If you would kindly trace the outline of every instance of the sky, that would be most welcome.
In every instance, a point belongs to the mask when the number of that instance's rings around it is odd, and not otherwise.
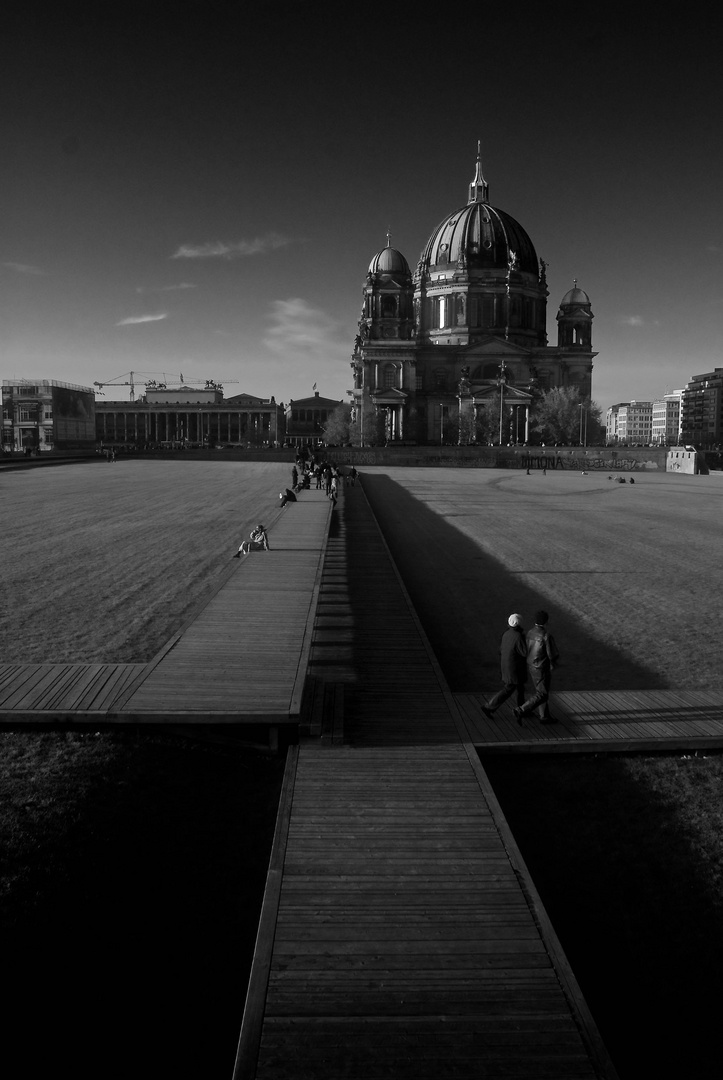
[[[723,201],[721,195],[723,84],[718,31],[707,22],[705,9],[566,4],[492,11],[489,5],[391,6],[312,2],[63,4],[57,11],[29,2],[5,17],[0,43],[0,379],[41,378],[88,386],[101,382],[105,400],[128,400],[131,373],[138,395],[147,379],[222,382],[227,396],[244,392],[285,402],[312,394],[345,400],[367,266],[390,237],[413,268],[436,225],[466,202],[479,142],[492,205],[520,221],[548,266],[548,336],[557,344],[556,309],[575,279],[591,298],[593,314],[593,398],[604,410],[615,402],[654,398],[723,363],[720,342],[723,289]]]

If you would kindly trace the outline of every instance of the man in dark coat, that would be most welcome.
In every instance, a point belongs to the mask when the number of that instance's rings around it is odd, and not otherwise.
[[[524,686],[527,676],[527,666],[526,662],[527,648],[521,616],[515,613],[508,617],[508,628],[502,635],[500,646],[501,676],[504,687],[485,705],[480,706],[482,711],[489,718],[499,706],[516,692],[518,707],[524,700]]]
[[[556,723],[555,718],[550,715],[548,704],[552,670],[557,666],[559,655],[554,639],[547,629],[547,625],[549,617],[547,611],[538,611],[535,615],[535,626],[526,634],[527,652],[527,667],[533,683],[533,694],[521,705],[514,709],[515,716],[521,724],[522,718],[537,709],[540,721],[544,724]]]

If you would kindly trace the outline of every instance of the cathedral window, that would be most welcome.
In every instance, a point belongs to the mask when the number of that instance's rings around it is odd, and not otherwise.
[[[395,317],[397,314],[397,304],[396,297],[389,295],[384,295],[381,299],[381,313],[382,317]]]
[[[438,302],[438,316],[437,325],[439,329],[443,329],[445,327],[446,319],[446,313],[447,297],[439,297]]]
[[[383,369],[383,384],[384,388],[393,388],[396,383],[396,368],[390,364]]]
[[[434,371],[435,390],[446,390],[447,374],[445,368],[439,368]]]

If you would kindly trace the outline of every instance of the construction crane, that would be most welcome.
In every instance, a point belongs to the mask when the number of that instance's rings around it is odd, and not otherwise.
[[[205,383],[205,389],[223,389],[223,384],[204,377],[186,377],[182,374],[174,374],[162,372],[146,372],[132,371],[106,381],[95,381],[93,385],[101,389],[106,386],[130,386],[130,400],[135,402],[135,387],[137,381],[143,381],[147,389],[166,389],[168,382],[179,382],[182,386],[188,384]],[[239,380],[226,380],[230,383],[237,383]],[[161,376],[160,382],[154,376]]]

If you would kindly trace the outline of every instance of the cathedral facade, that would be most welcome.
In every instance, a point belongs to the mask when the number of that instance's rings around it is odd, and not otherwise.
[[[413,273],[403,254],[388,244],[372,258],[363,289],[363,303],[352,357],[354,441],[360,445],[401,442],[421,444],[528,441],[530,412],[536,392],[557,387],[574,388],[582,403],[591,396],[593,357],[591,300],[576,282],[561,301],[557,315],[557,346],[548,345],[546,263],[539,258],[526,231],[508,213],[491,206],[479,154],[467,204],[447,215],[431,234]]]

